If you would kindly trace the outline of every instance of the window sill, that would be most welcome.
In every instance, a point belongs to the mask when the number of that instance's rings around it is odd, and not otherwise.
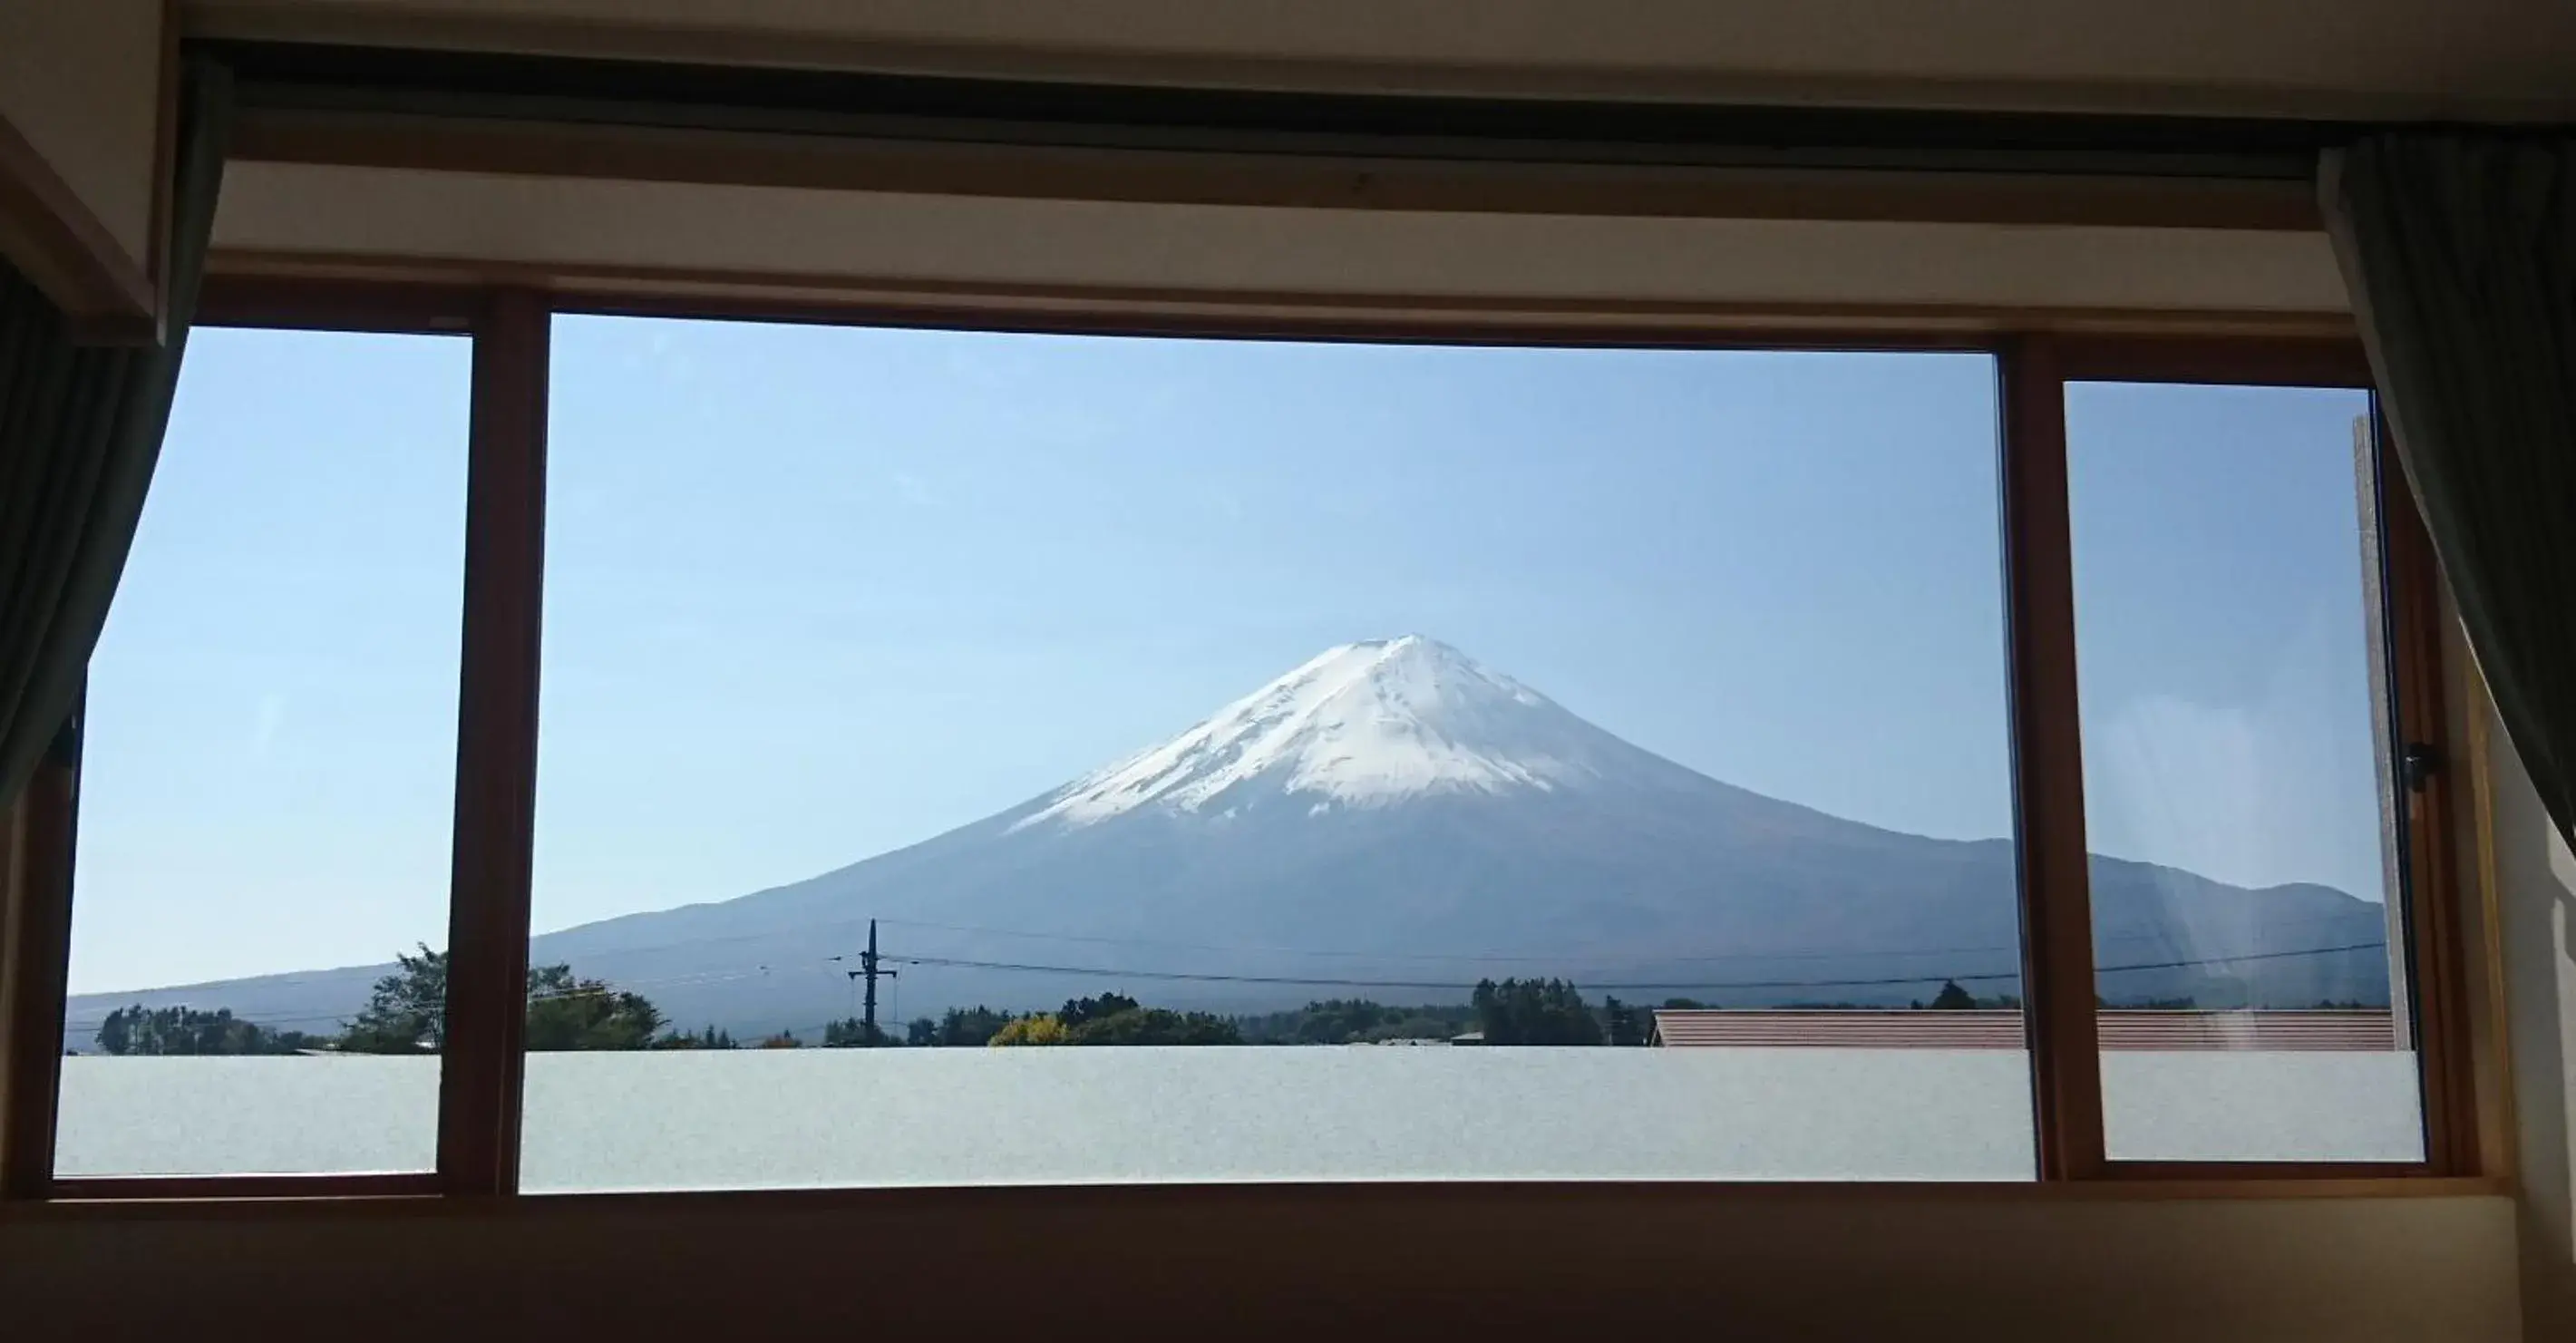
[[[1290,1183],[1018,1186],[577,1193],[481,1197],[334,1189],[318,1179],[310,1192],[190,1195],[163,1180],[105,1197],[101,1182],[90,1182],[74,1197],[0,1204],[0,1221],[106,1220],[211,1217],[225,1220],[357,1212],[369,1216],[535,1216],[765,1212],[868,1212],[973,1209],[996,1212],[1306,1209],[1356,1211],[1404,1205],[1464,1209],[1541,1197],[1555,1203],[1725,1210],[1731,1207],[1801,1205],[2053,1203],[2506,1197],[2513,1182],[2500,1176],[2371,1175],[2208,1177],[2195,1174],[2182,1178],[2123,1176],[2094,1180],[2038,1182],[1564,1182],[1542,1181]]]

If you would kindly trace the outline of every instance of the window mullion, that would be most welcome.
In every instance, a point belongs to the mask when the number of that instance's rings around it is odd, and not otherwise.
[[[446,1022],[440,1096],[439,1170],[449,1193],[489,1195],[514,1193],[517,1180],[537,737],[550,311],[543,296],[527,292],[498,293],[475,329]]]
[[[2052,343],[2042,336],[2014,341],[2001,352],[2003,495],[2015,806],[2026,1020],[2033,1062],[2039,1165],[2042,1179],[2079,1179],[2101,1174],[2105,1151],[2095,998],[2068,508],[2064,379]]]

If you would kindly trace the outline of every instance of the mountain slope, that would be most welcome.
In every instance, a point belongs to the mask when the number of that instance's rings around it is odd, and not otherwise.
[[[1735,788],[1629,744],[1445,645],[1416,636],[1333,648],[1174,738],[999,815],[802,882],[726,901],[609,920],[537,938],[532,954],[642,990],[685,1025],[709,1020],[742,1031],[813,1025],[851,1012],[848,974],[870,918],[887,920],[886,953],[906,960],[887,1017],[976,1002],[1030,1006],[1112,986],[1170,1004],[1253,1007],[1338,995],[1405,1001],[1455,999],[1481,975],[1561,975],[1651,1001],[1679,995],[1740,1005],[1809,1001],[1906,1002],[1956,975],[1983,994],[2014,990],[2018,939],[2013,850],[2007,841],[1941,841],[1883,830]],[[2192,996],[2210,1005],[2385,998],[2383,952],[2277,955],[2378,941],[2381,908],[2320,886],[2238,889],[2171,869],[2096,857],[2091,866],[2100,963],[2161,967],[2108,974],[2101,991],[2116,1000]],[[345,975],[185,990],[248,1013],[348,1010]],[[1100,977],[995,965],[1115,969]]]

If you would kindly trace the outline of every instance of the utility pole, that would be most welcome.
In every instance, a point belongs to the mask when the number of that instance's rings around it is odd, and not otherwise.
[[[861,969],[847,972],[849,979],[864,979],[863,1014],[863,1039],[868,1046],[875,1046],[882,1039],[877,1024],[877,980],[881,977],[892,978],[898,975],[893,969],[881,969],[878,948],[877,921],[872,918],[869,922],[867,947],[861,955]]]

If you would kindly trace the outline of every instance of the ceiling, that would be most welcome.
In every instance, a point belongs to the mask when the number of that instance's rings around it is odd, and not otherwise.
[[[197,35],[437,46],[678,60],[1204,85],[2046,111],[2139,112],[2409,120],[2576,120],[2576,4],[2563,0],[1395,0],[1093,0],[1080,4],[983,0],[182,0],[188,30]]]

